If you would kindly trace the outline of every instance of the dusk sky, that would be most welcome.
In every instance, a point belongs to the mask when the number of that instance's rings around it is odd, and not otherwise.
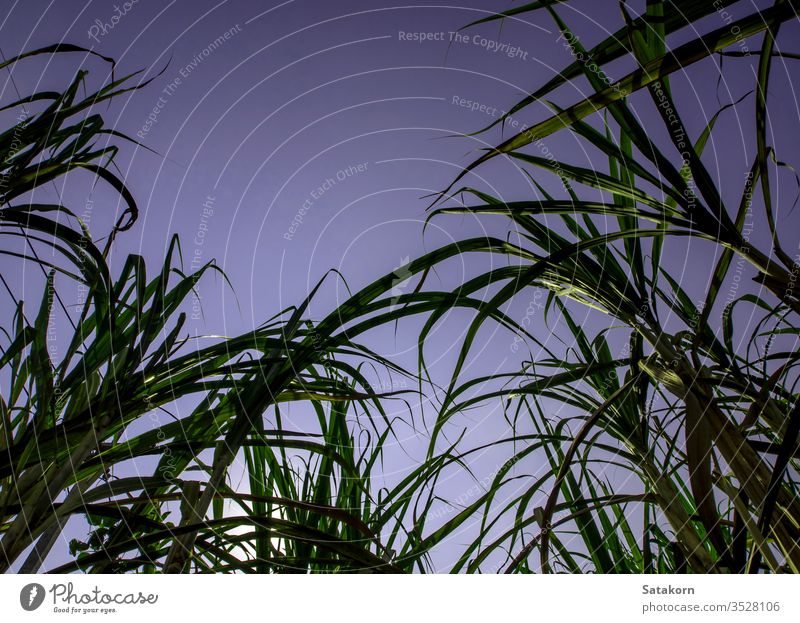
[[[174,233],[179,235],[186,269],[216,258],[233,286],[211,275],[199,287],[204,319],[190,307],[189,334],[233,336],[261,323],[287,307],[298,304],[332,268],[312,307],[312,316],[321,318],[352,292],[437,246],[487,232],[505,238],[509,226],[505,219],[440,216],[424,227],[432,194],[445,189],[466,164],[510,132],[499,127],[473,137],[454,136],[480,130],[570,62],[572,56],[544,11],[459,31],[470,22],[519,4],[501,0],[468,0],[456,6],[379,0],[195,1],[66,2],[6,0],[0,48],[5,57],[60,41],[84,46],[117,60],[116,77],[138,71],[152,83],[100,111],[108,124],[158,153],[123,144],[116,162],[141,208],[139,222],[119,238],[113,259],[119,267],[127,253],[142,253],[154,274]],[[752,60],[726,58],[726,80],[719,84],[716,61],[705,61],[672,80],[688,130],[695,138],[720,106],[736,100],[753,88]],[[707,149],[715,177],[741,180],[751,163],[753,96],[721,118]],[[4,101],[35,89],[63,87],[82,63],[88,68],[87,91],[95,90],[107,78],[108,64],[76,54],[69,59],[32,60],[1,81]],[[120,208],[112,191],[97,186],[88,204],[89,183],[76,177],[54,189],[76,213],[90,212],[90,229],[99,237],[108,231]],[[622,26],[617,1],[605,0],[565,5],[559,14],[590,46]],[[531,354],[515,347],[511,332],[486,327],[466,373],[471,376],[515,369]],[[435,383],[446,385],[470,314],[458,312],[437,328],[427,347]],[[497,158],[465,181],[508,200],[535,196],[529,180],[514,164]],[[777,110],[783,134],[773,139],[782,160],[797,162],[800,125],[790,78],[797,68],[776,69],[774,93],[786,97],[787,106]],[[418,323],[372,333],[364,342],[404,366],[416,368]],[[678,274],[704,287],[713,259],[700,244],[675,242],[669,257]],[[508,427],[498,403],[467,414],[449,432],[469,429],[473,444],[501,437]],[[385,471],[389,480],[399,476],[422,446],[416,443],[428,423],[420,410],[402,431]],[[608,163],[566,131],[545,141],[558,158],[604,170]],[[450,263],[430,278],[429,287],[449,289],[490,266],[491,258],[477,257]],[[544,325],[540,295],[529,291],[508,312],[518,322],[531,318],[540,338],[557,346],[558,331]],[[586,81],[563,86],[555,100],[562,106],[580,100]],[[41,287],[41,275],[21,272],[10,279],[20,293]],[[779,181],[781,204],[790,208],[797,186],[789,173]],[[470,476],[454,473],[450,487],[454,500],[473,485]],[[541,103],[520,113],[519,122],[530,124],[549,115]],[[496,469],[496,457],[475,456],[477,480]],[[644,118],[657,119],[649,99],[632,99],[635,111]],[[552,192],[560,191],[556,178],[542,174],[540,181]],[[741,185],[722,187],[727,200],[740,196]],[[782,35],[800,34],[798,23],[790,23]],[[729,9],[744,14],[753,3],[747,1]],[[406,405],[397,404],[394,415],[408,417]],[[638,14],[645,2],[629,2],[630,11]],[[379,372],[376,382],[390,386],[389,376]],[[719,28],[719,18],[711,15],[704,23]],[[631,68],[618,63],[615,79]],[[796,211],[782,222],[799,224]],[[686,33],[674,37],[673,46],[688,38]],[[518,467],[535,473],[538,465]]]

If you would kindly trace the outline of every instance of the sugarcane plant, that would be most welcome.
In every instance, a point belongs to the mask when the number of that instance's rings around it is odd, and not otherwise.
[[[789,63],[798,57],[777,47],[782,23],[798,19],[792,3],[781,1],[708,31],[694,24],[733,3],[647,0],[645,13],[635,18],[621,1],[621,28],[594,46],[585,46],[563,17],[565,2],[532,2],[470,25],[538,12],[548,15],[573,57],[570,63],[491,125],[518,121],[533,105],[551,110],[548,118],[516,132],[470,163],[438,199],[431,218],[451,214],[507,218],[514,247],[502,250],[510,261],[462,286],[462,295],[488,288],[487,302],[471,323],[437,425],[441,430],[460,411],[500,399],[521,440],[530,439],[546,445],[552,473],[504,496],[506,506],[474,510],[486,528],[466,550],[457,568],[476,571],[492,556],[501,556],[505,571],[686,572],[797,572],[800,568],[800,500],[798,496],[798,326],[797,257],[784,249],[798,247],[797,233],[780,227],[795,199],[775,201],[775,176],[793,174],[771,145],[767,127],[771,69],[775,58]],[[543,292],[542,326],[562,336],[563,350],[553,353],[546,344],[529,343],[530,358],[517,371],[464,381],[460,373],[477,334],[490,314],[532,291]],[[698,135],[691,137],[682,119],[689,107],[674,99],[670,83],[693,63],[743,58],[740,41],[752,42],[760,34],[760,48],[748,53],[757,77],[751,91],[717,111]],[[754,144],[748,146],[751,165],[744,178],[713,180],[714,157],[704,150],[721,115],[748,105],[753,108]],[[512,200],[463,183],[474,169],[499,157],[522,169],[530,179],[531,196]],[[683,284],[670,265],[670,247],[687,238],[708,254],[709,278]],[[606,166],[582,167],[559,157],[556,136],[567,133],[605,158]],[[588,95],[564,109],[549,101],[559,87],[580,79],[588,83]],[[723,203],[721,188],[739,187],[740,199],[734,206]],[[720,292],[736,270],[736,283],[750,281],[725,299]],[[669,37],[689,27],[694,37],[670,49]],[[759,247],[750,234],[759,225],[768,232],[766,248]],[[652,124],[662,124],[670,140],[658,141]],[[627,74],[611,79],[610,63],[618,70],[627,59]],[[485,537],[491,525],[507,526],[498,536]],[[511,463],[530,452],[525,443],[510,459]],[[549,175],[558,182],[560,197],[544,180]],[[503,384],[494,391],[474,392],[491,382]]]
[[[419,488],[428,480],[437,462],[418,466],[406,480],[390,488],[371,484],[370,476],[380,465],[384,443],[394,430],[383,403],[407,392],[372,388],[363,366],[379,366],[396,376],[408,373],[354,340],[374,327],[448,304],[477,307],[480,302],[442,292],[395,294],[396,272],[374,281],[317,322],[309,317],[308,308],[322,280],[305,300],[241,335],[228,338],[189,336],[185,330],[187,302],[206,274],[225,275],[212,261],[189,273],[183,269],[179,238],[173,237],[161,266],[152,274],[142,256],[131,253],[114,275],[108,260],[115,238],[135,224],[138,205],[113,163],[122,143],[147,148],[106,125],[101,112],[109,100],[148,86],[139,73],[116,78],[112,59],[100,58],[111,65],[111,81],[82,98],[77,95],[89,85],[83,69],[63,92],[44,91],[12,100],[3,109],[18,112],[17,122],[0,135],[3,202],[0,233],[25,245],[2,245],[0,253],[46,274],[41,298],[31,307],[13,295],[13,284],[4,278],[13,317],[4,327],[0,369],[0,570],[39,572],[57,542],[69,539],[70,561],[55,557],[49,570],[174,572],[404,570],[414,562],[395,560],[392,542],[411,543],[402,520]],[[65,205],[36,203],[34,191],[55,180],[84,173],[115,190],[124,209],[100,248],[85,222]],[[82,294],[77,313],[65,314],[68,338],[59,353],[49,348],[49,330],[59,306],[66,312],[76,282]],[[319,423],[315,433],[283,426],[282,413],[291,405],[306,404]],[[0,69],[12,69],[39,55],[94,54],[79,47],[62,44],[29,52],[3,62]],[[422,274],[439,260],[459,254],[460,246],[454,245],[414,261],[402,269],[407,277]],[[72,517],[82,520],[86,537],[65,530]],[[236,465],[245,465],[247,487],[236,489]]]
[[[509,237],[473,237],[437,249],[372,282],[320,319],[308,313],[321,281],[306,299],[239,337],[188,337],[184,309],[199,280],[223,272],[212,262],[186,273],[176,237],[155,273],[134,253],[114,272],[108,260],[114,241],[137,221],[138,205],[113,163],[121,144],[147,148],[105,125],[99,105],[148,85],[139,73],[116,79],[113,61],[110,81],[91,95],[78,97],[88,78],[83,69],[65,91],[20,96],[3,109],[25,111],[0,137],[1,233],[19,245],[0,245],[0,253],[44,273],[44,285],[31,313],[4,277],[13,318],[4,324],[0,371],[0,570],[113,572],[238,572],[439,571],[438,549],[459,550],[445,570],[457,572],[797,572],[800,567],[798,482],[797,293],[798,263],[786,249],[774,180],[792,170],[776,154],[767,132],[769,83],[774,58],[796,59],[777,47],[780,25],[798,16],[784,0],[715,29],[697,24],[733,2],[647,1],[645,14],[634,17],[622,2],[619,30],[587,50],[560,14],[564,0],[528,3],[480,22],[537,12],[549,15],[575,59],[496,122],[520,118],[531,106],[547,106],[552,114],[484,152],[436,199],[430,219],[452,214],[508,220]],[[669,81],[692,64],[743,55],[732,46],[760,37],[753,91],[719,108],[696,137],[689,137]],[[426,454],[398,482],[384,483],[380,468],[396,423],[386,406],[408,394],[439,400]],[[37,203],[35,191],[58,178],[86,174],[119,193],[121,213],[102,246],[67,205]],[[747,105],[754,107],[754,143],[746,180],[713,180],[706,147],[720,118]],[[436,392],[426,364],[428,335],[456,306],[474,311],[448,384]],[[416,315],[425,319],[418,336],[420,369],[410,372],[356,341],[369,330]],[[512,370],[469,379],[467,365],[482,328],[491,322],[509,331],[530,355]],[[528,174],[531,195],[510,201],[464,182],[479,165],[500,157]],[[452,432],[465,412],[499,403],[509,424],[507,436],[480,445]],[[428,288],[428,276],[447,261],[472,254],[506,260],[449,292]],[[670,248],[681,239],[705,246],[712,271],[703,288],[681,281],[670,264]],[[48,350],[48,328],[56,310],[65,305],[63,284],[77,282],[85,294],[60,357]],[[459,501],[444,483],[452,472],[471,473],[471,460],[489,450],[503,457],[497,469]],[[543,140],[568,133],[603,157],[588,168],[558,157],[557,143]],[[513,320],[508,306],[529,293],[543,293],[539,326]],[[410,379],[414,392],[379,391],[368,382],[370,365]],[[563,110],[548,100],[558,88],[582,80],[591,93]],[[90,53],[75,46],[59,45],[13,57],[0,68],[14,68],[36,55]],[[758,196],[769,243],[762,249],[744,229],[753,217]],[[732,271],[752,273],[752,285],[727,299],[720,294]],[[315,430],[286,427],[286,412],[305,407]],[[648,123],[662,123],[669,141],[660,143],[632,105],[652,107]],[[57,541],[69,538],[71,561],[46,562]],[[723,203],[721,185],[742,187],[737,205]],[[86,536],[68,537],[68,522],[83,521]],[[669,38],[689,31],[688,41],[670,49]],[[416,284],[397,293],[397,273]],[[612,80],[609,74],[626,63],[627,73]]]

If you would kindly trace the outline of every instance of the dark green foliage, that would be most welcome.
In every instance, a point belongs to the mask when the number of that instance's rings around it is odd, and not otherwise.
[[[592,55],[594,66],[577,60],[510,110],[515,115],[570,81],[585,78],[594,93],[547,119],[494,147],[470,165],[439,198],[430,218],[467,213],[507,219],[513,239],[472,238],[434,250],[401,269],[418,283],[411,292],[392,297],[395,273],[377,279],[320,320],[308,317],[309,298],[244,335],[198,342],[185,337],[183,306],[200,278],[219,269],[212,263],[185,275],[176,238],[155,274],[134,254],[115,275],[105,261],[115,236],[136,221],[136,202],[112,167],[117,145],[129,139],[106,128],[94,105],[131,90],[128,75],[79,100],[84,71],[61,93],[38,93],[7,106],[37,111],[0,135],[3,183],[0,233],[56,249],[59,261],[34,259],[49,276],[35,310],[14,300],[15,316],[5,324],[0,365],[0,568],[37,571],[71,516],[84,517],[92,532],[69,546],[73,560],[56,571],[255,572],[427,571],[434,568],[430,553],[455,538],[462,545],[451,571],[654,573],[800,571],[798,477],[798,329],[797,263],[783,250],[770,181],[782,167],[766,133],[770,68],[780,24],[797,16],[787,1],[735,23],[707,32],[670,51],[667,38],[716,11],[712,3],[648,1],[645,15],[633,18],[623,6],[623,26],[587,52],[561,17],[563,2],[534,2],[505,13],[546,12],[577,54]],[[373,390],[362,366],[380,366],[428,391],[424,346],[432,329],[455,306],[474,312],[429,439],[428,455],[387,489],[380,478],[386,444],[396,432],[384,406],[404,393]],[[682,119],[669,76],[726,49],[742,36],[762,34],[754,91],[718,110],[698,137],[681,139],[669,129]],[[736,206],[726,206],[702,155],[717,122],[726,110],[754,100],[756,137],[750,174]],[[125,209],[101,250],[67,206],[26,203],[30,190],[82,169],[118,192]],[[519,336],[532,354],[520,369],[469,379],[464,371],[480,329],[494,322]],[[421,313],[419,374],[409,373],[357,343],[359,336],[379,326]],[[508,202],[460,182],[472,170],[501,154],[527,171],[537,192]],[[501,401],[510,427],[508,436],[481,447],[446,439],[445,431],[465,411]],[[668,245],[688,238],[718,249],[706,291],[688,292],[666,262]],[[46,348],[48,323],[64,280],[78,281],[88,292],[65,354],[54,360]],[[495,255],[494,268],[449,293],[426,289],[426,275],[444,261],[467,254]],[[534,149],[545,137],[565,130],[605,156],[606,170],[586,169]],[[488,449],[505,459],[464,501],[449,500],[439,481],[454,470],[468,474],[471,460]],[[509,303],[529,292],[545,292],[541,328],[519,326],[503,313]],[[657,145],[630,106],[631,95],[648,96],[674,144]],[[758,249],[742,231],[755,192],[760,194],[772,248]],[[741,257],[756,283],[731,301],[721,301],[721,287]],[[317,433],[288,429],[282,419],[290,402],[316,416]],[[628,74],[609,84],[602,68],[623,58],[630,61]],[[549,195],[540,181],[551,174],[563,183],[563,197]],[[563,350],[537,340],[537,328],[558,334]],[[30,54],[80,53],[74,46],[53,46]],[[177,402],[194,405],[178,419],[168,411]],[[238,459],[245,472],[241,482],[232,469]],[[125,470],[135,459],[137,476]],[[22,256],[4,245],[0,253]],[[24,63],[26,54],[3,65]]]

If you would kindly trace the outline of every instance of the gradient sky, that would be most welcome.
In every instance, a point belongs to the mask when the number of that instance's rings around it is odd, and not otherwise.
[[[127,145],[117,162],[141,209],[140,221],[117,242],[116,265],[130,252],[142,253],[155,272],[173,233],[180,234],[185,263],[216,258],[233,284],[234,292],[213,276],[200,286],[205,319],[189,321],[190,333],[236,335],[301,300],[332,267],[342,272],[352,291],[440,244],[486,232],[504,236],[506,220],[439,217],[422,234],[428,202],[421,197],[445,188],[478,149],[500,140],[500,129],[468,139],[451,136],[480,129],[568,63],[571,57],[545,13],[465,30],[461,40],[451,41],[451,33],[472,21],[515,4],[500,0],[474,0],[453,6],[414,2],[293,0],[284,2],[222,1],[162,2],[138,0],[116,20],[114,2],[4,1],[8,13],[0,25],[4,56],[60,41],[91,47],[116,59],[118,75],[143,70],[142,78],[158,75],[149,86],[102,111],[109,125],[142,141],[159,155]],[[720,105],[739,98],[752,88],[752,61],[728,58],[732,71],[720,85],[714,61],[694,67],[673,81],[687,128],[695,138]],[[721,119],[708,149],[713,175],[739,181],[750,166],[753,98]],[[622,24],[616,1],[571,3],[560,13],[589,47]],[[783,133],[773,139],[783,160],[797,162],[798,113],[791,85],[796,68],[778,68],[771,95],[791,103],[775,112]],[[84,59],[34,61],[14,74],[15,86],[23,93],[47,87],[61,88]],[[496,159],[468,181],[509,200],[532,196],[528,179],[508,163]],[[515,369],[524,353],[512,351],[513,335],[488,331],[468,374]],[[428,348],[437,382],[445,383],[467,315],[458,313],[438,329]],[[686,283],[703,286],[713,260],[704,247],[674,245],[669,259]],[[370,338],[382,353],[414,368],[416,355],[414,323],[404,331],[387,330]],[[508,427],[495,404],[458,423],[469,427],[474,441],[497,438]],[[546,141],[557,157],[585,166],[607,164],[564,132]],[[450,287],[489,265],[487,257],[449,264],[433,278],[432,287]],[[93,194],[91,229],[99,235],[108,230],[118,206],[113,194],[100,188]],[[332,275],[311,309],[318,318],[347,295],[341,280]],[[84,181],[72,180],[57,190],[79,214],[88,189]],[[562,89],[554,101],[562,105],[576,102],[587,85],[579,81]],[[516,301],[510,313],[519,322],[539,299],[533,292]],[[108,67],[94,58],[86,62],[93,89],[104,80]],[[781,205],[791,206],[795,180],[780,178]],[[414,451],[413,443],[388,464],[400,474]],[[454,474],[450,486],[454,498],[471,486],[464,474]],[[478,477],[496,468],[497,458],[489,456],[474,461]],[[543,104],[519,114],[526,124],[546,117]],[[41,281],[23,274],[13,280],[24,293]],[[739,184],[721,188],[731,202],[742,191]],[[729,9],[737,17],[751,12],[749,1]],[[636,113],[655,120],[653,110],[643,101]],[[12,84],[3,77],[3,100],[13,97]],[[410,41],[408,33],[428,33],[429,41]],[[785,41],[798,32],[797,23],[785,26]],[[711,15],[703,25],[719,28],[719,18]],[[543,338],[553,339],[537,315]],[[638,12],[644,2],[630,2],[630,10]],[[688,37],[682,33],[669,43],[675,45]],[[797,225],[796,213],[785,222]],[[406,441],[416,434],[409,426]]]

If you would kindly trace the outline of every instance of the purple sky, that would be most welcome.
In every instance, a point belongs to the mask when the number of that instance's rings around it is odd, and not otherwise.
[[[501,138],[498,130],[471,139],[445,137],[480,129],[571,60],[545,12],[463,31],[464,40],[449,42],[449,33],[478,18],[517,5],[501,0],[472,0],[456,6],[365,0],[222,1],[164,2],[138,0],[116,21],[114,2],[6,1],[10,9],[1,24],[4,56],[62,40],[89,47],[117,59],[119,74],[145,69],[148,77],[165,70],[150,86],[104,111],[105,121],[161,154],[124,146],[118,163],[143,213],[133,230],[119,238],[115,259],[119,263],[129,251],[143,254],[154,273],[174,232],[181,236],[185,263],[216,258],[233,283],[235,295],[219,279],[209,278],[200,288],[206,320],[190,320],[190,333],[234,335],[260,323],[287,306],[299,303],[329,268],[339,269],[353,291],[440,244],[488,232],[504,236],[506,220],[440,217],[422,233],[428,203],[420,197],[443,189],[480,148]],[[728,59],[727,81],[717,88],[717,71],[713,62],[694,67],[673,82],[686,126],[695,138],[720,105],[742,96],[753,85],[750,60]],[[752,98],[721,119],[708,150],[713,175],[741,181],[752,157]],[[560,15],[592,45],[621,25],[616,1],[570,3]],[[774,140],[782,159],[797,162],[798,115],[790,82],[798,70],[792,66],[776,68],[771,97],[785,98],[789,105],[775,110],[782,131]],[[532,196],[526,177],[498,158],[468,181],[510,200]],[[14,75],[19,91],[63,86],[82,59],[34,61]],[[438,383],[446,383],[468,315],[459,312],[431,338],[429,354]],[[516,368],[523,352],[512,352],[513,335],[487,331],[469,375]],[[708,248],[694,243],[688,250],[676,243],[669,256],[679,276],[702,289],[713,261]],[[409,323],[405,331],[386,330],[369,338],[381,352],[413,368],[416,361],[415,324]],[[473,443],[501,435],[507,429],[496,404],[463,419],[454,430],[470,426]],[[557,157],[583,165],[608,166],[567,133],[546,140]],[[464,264],[452,262],[436,275],[431,286],[450,287],[490,265],[488,258],[471,258]],[[91,228],[100,235],[114,219],[113,195],[100,188],[93,196]],[[312,308],[318,318],[347,295],[340,281],[331,278]],[[81,214],[87,185],[72,180],[59,190]],[[584,81],[563,88],[554,101],[563,105],[579,100]],[[512,317],[521,322],[536,294],[525,293],[512,307]],[[474,463],[479,478],[502,462],[489,455]],[[108,67],[91,59],[89,82],[96,88]],[[794,181],[781,178],[781,205],[790,206]],[[463,475],[454,475],[450,486],[454,498],[471,485]],[[526,123],[544,118],[547,110],[541,105],[520,113]],[[656,120],[646,99],[633,100],[643,118]],[[742,186],[724,185],[723,197],[734,202]],[[19,291],[35,290],[38,276],[24,277]],[[729,9],[737,18],[751,12],[749,1]],[[409,461],[400,450],[393,464],[400,474]],[[428,33],[429,41],[409,41],[410,33]],[[543,338],[553,339],[534,310]],[[704,25],[719,28],[719,18],[711,15]],[[785,42],[799,27],[786,25]],[[4,77],[3,101],[12,96]],[[636,13],[644,2],[630,2]]]

